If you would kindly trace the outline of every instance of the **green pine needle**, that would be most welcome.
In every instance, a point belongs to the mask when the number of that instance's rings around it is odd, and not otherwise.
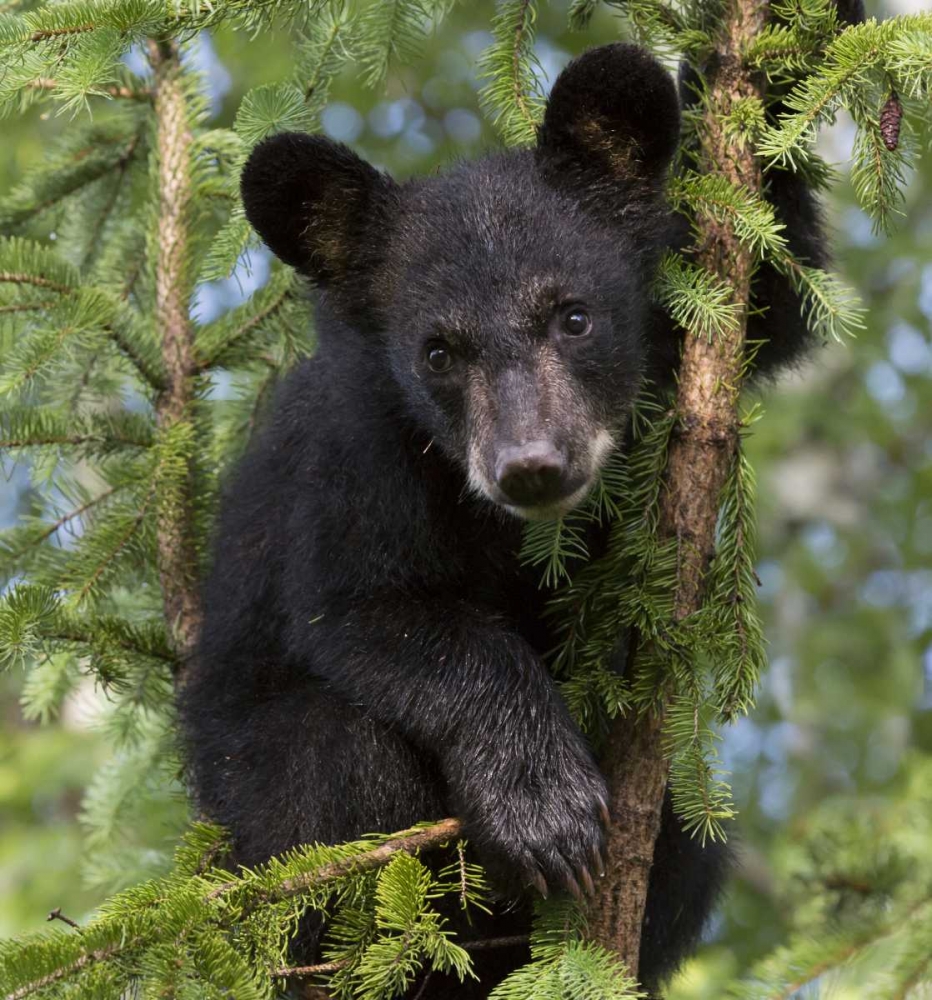
[[[507,145],[529,145],[535,140],[537,128],[543,113],[543,94],[539,79],[540,66],[533,49],[537,7],[533,0],[505,0],[499,3],[493,25],[493,43],[479,58],[480,75],[486,82],[480,94],[481,103]]]

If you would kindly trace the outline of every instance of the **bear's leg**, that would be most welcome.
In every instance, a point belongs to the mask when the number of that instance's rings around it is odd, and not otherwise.
[[[700,841],[683,831],[668,794],[664,802],[660,833],[656,844],[648,891],[639,958],[639,972],[642,984],[653,994],[695,947],[726,878],[730,865],[730,851],[722,844],[709,842],[702,848]]]

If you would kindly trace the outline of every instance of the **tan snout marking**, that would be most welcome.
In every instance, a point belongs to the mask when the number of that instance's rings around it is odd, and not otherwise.
[[[474,368],[469,371],[466,383],[467,423],[468,448],[467,452],[468,484],[471,490],[479,495],[490,499],[494,485],[486,476],[482,460],[482,456],[494,426],[494,406],[491,391],[484,371],[479,368]]]
[[[507,414],[513,443],[519,445],[551,435],[559,426],[574,427],[575,448],[587,451],[578,457],[588,469],[586,484],[552,508],[526,508],[507,506],[508,510],[524,519],[544,519],[559,516],[581,503],[589,493],[599,471],[615,446],[613,435],[593,415],[586,406],[560,354],[550,342],[543,342],[537,348],[532,371],[516,381],[515,391],[519,396],[521,388],[533,387],[527,408],[516,412]],[[484,457],[488,454],[500,415],[502,388],[491,383],[484,371],[476,367],[469,373],[466,386],[468,434],[468,485],[474,493],[496,502],[497,490],[493,475],[487,470]],[[507,371],[499,379],[510,377]],[[514,403],[505,399],[506,406]]]

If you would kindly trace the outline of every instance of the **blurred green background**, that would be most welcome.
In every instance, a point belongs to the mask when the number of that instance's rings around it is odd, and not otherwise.
[[[799,896],[786,889],[795,846],[816,806],[832,796],[855,795],[867,802],[902,796],[917,752],[932,752],[932,168],[927,161],[910,182],[902,218],[893,237],[877,237],[855,203],[844,174],[853,130],[841,119],[822,139],[824,153],[838,165],[839,179],[826,210],[834,233],[837,266],[860,292],[868,311],[867,330],[852,344],[833,345],[764,396],[765,413],[748,444],[760,484],[759,577],[772,665],[752,716],[725,732],[723,749],[740,814],[735,835],[743,860],[701,955],[681,975],[672,993],[681,1000],[718,997],[723,977],[738,974],[781,939]],[[109,752],[96,728],[101,697],[90,687],[71,699],[61,717],[46,724],[24,721],[18,707],[22,676],[0,676],[0,937],[39,927],[54,906],[77,920],[100,900],[105,888],[81,878],[94,867],[81,833],[82,789]],[[382,94],[364,89],[348,69],[338,81],[323,119],[324,130],[400,176],[423,172],[495,146],[494,136],[477,109],[476,57],[490,42],[491,3],[459,4],[415,65],[394,72]],[[198,39],[190,57],[204,74],[218,126],[230,124],[245,90],[286,76],[290,51],[283,38],[221,32]],[[611,11],[601,7],[586,33],[568,33],[565,4],[553,3],[541,10],[536,52],[550,82],[569,58],[586,47],[619,37],[623,26]],[[6,191],[69,121],[35,111],[20,119],[3,121],[0,148],[0,191]],[[234,305],[266,276],[265,262],[259,257],[248,274],[202,287],[192,307],[201,319]],[[32,503],[29,469],[5,458],[0,486],[0,524],[8,524]],[[138,822],[154,826],[139,837],[145,843],[170,842],[176,834],[180,804]],[[919,8],[917,0],[871,6],[878,18]]]

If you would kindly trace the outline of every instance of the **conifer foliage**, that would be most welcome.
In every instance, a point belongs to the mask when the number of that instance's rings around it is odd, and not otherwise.
[[[70,116],[61,138],[0,202],[0,449],[29,463],[36,496],[30,515],[0,537],[0,667],[26,671],[24,712],[48,721],[81,679],[91,676],[108,697],[107,731],[115,753],[87,793],[84,810],[95,859],[89,875],[114,894],[85,927],[64,927],[0,945],[0,998],[149,996],[266,998],[308,980],[343,1000],[399,997],[424,967],[471,976],[470,952],[446,930],[440,902],[489,907],[483,876],[460,845],[457,864],[434,875],[419,854],[459,842],[454,820],[337,847],[307,846],[256,870],[224,871],[223,832],[201,823],[188,828],[173,858],[125,837],[119,850],[102,850],[145,809],[182,833],[171,695],[188,668],[198,623],[197,592],[221,474],[245,445],[279,373],[313,349],[312,318],[303,289],[288,269],[274,265],[268,282],[241,306],[204,324],[193,320],[190,305],[201,283],[227,277],[256,244],[238,201],[238,173],[254,143],[279,130],[317,128],[334,78],[350,63],[372,88],[420,51],[424,38],[450,12],[451,0],[221,0],[49,0],[0,3],[0,115],[20,115],[36,104]],[[754,602],[754,473],[737,448],[720,495],[716,555],[702,608],[684,617],[675,612],[678,548],[660,523],[665,471],[678,420],[675,401],[645,398],[638,407],[633,447],[610,463],[596,492],[578,513],[527,529],[523,557],[539,569],[563,637],[552,663],[569,705],[594,740],[605,740],[613,719],[667,704],[663,736],[675,806],[697,838],[720,838],[734,809],[715,751],[716,726],[748,711],[766,656]],[[891,225],[932,104],[932,14],[840,28],[830,0],[774,0],[770,19],[741,55],[781,92],[781,113],[769,116],[763,98],[739,101],[719,124],[735,149],[755,150],[765,168],[797,169],[822,186],[830,173],[812,147],[817,127],[845,108],[858,126],[851,180],[878,230]],[[800,288],[811,328],[822,337],[847,337],[860,323],[856,301],[837,278],[792,257],[765,194],[736,186],[691,152],[707,98],[700,85],[669,197],[696,225],[730,225],[755,265],[768,260]],[[741,997],[788,996],[788,983],[882,934],[901,941],[887,996],[905,996],[929,981],[929,887],[896,894],[884,882],[873,909],[865,902],[830,942],[792,942],[738,990]],[[587,938],[585,913],[560,900],[541,906],[528,964],[495,991],[499,1000],[623,1000],[641,995],[615,955]],[[532,142],[544,99],[534,40],[538,9],[534,0],[502,0],[491,24],[492,44],[479,59],[483,109],[509,145]],[[248,33],[287,28],[295,50],[290,76],[246,93],[231,130],[210,127],[203,83],[187,57],[199,34],[223,23]],[[656,51],[707,66],[730,8],[693,0],[620,0],[621,25]],[[690,335],[712,343],[736,330],[746,305],[701,260],[670,255],[660,266],[655,294]],[[312,970],[288,968],[287,941],[307,909],[329,911],[324,964]],[[635,668],[623,679],[604,666],[622,636],[637,637]],[[589,519],[612,522],[606,555],[590,561],[584,542]],[[582,33],[599,4],[573,0],[570,21]],[[232,377],[237,393],[215,400],[212,386]],[[761,415],[750,408],[740,418],[741,434]],[[903,834],[902,857],[919,848]]]

